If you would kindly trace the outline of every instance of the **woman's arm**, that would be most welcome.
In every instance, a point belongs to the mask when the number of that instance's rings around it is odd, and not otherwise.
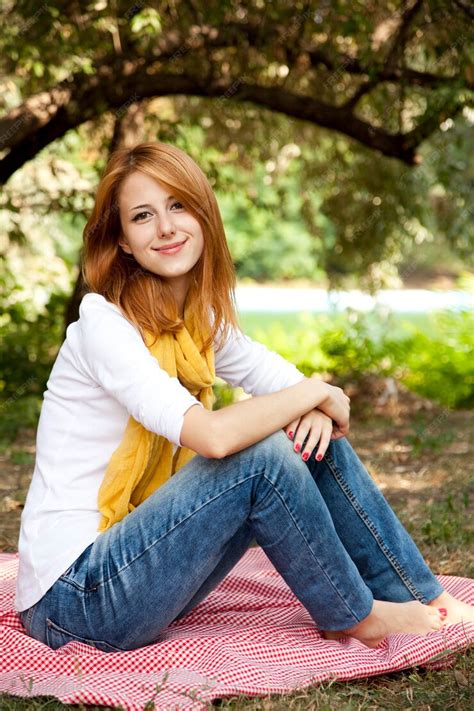
[[[320,407],[335,420],[342,432],[347,433],[349,420],[349,399],[340,388],[334,387],[313,376],[274,393],[252,397],[215,411],[193,406],[188,409],[184,416],[180,439],[183,445],[206,457],[220,458],[241,450],[263,439],[315,407]]]
[[[278,353],[236,329],[231,329],[224,344],[219,350],[215,350],[215,367],[216,375],[233,387],[242,387],[245,392],[253,396],[269,394],[283,389],[303,380],[305,375],[297,369],[294,364],[284,358]]]

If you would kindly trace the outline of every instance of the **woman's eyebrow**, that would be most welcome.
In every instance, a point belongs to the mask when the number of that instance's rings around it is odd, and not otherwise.
[[[130,208],[129,211],[140,208],[144,208],[149,207],[147,208],[152,208],[152,205],[148,204],[141,204],[143,205],[138,205]],[[167,201],[171,199],[173,199],[176,197],[173,195],[169,195],[166,199]]]

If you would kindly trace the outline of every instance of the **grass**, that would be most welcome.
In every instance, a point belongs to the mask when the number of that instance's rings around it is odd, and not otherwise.
[[[364,388],[358,394],[351,393],[353,417],[350,440],[394,509],[413,537],[432,569],[437,573],[474,577],[472,473],[474,461],[472,414],[467,411],[450,411],[433,405],[402,388],[396,403],[377,406],[373,393]],[[413,668],[402,672],[346,682],[325,682],[291,694],[252,698],[240,696],[222,700],[207,708],[259,711],[296,710],[360,711],[376,709],[383,711],[418,709],[422,711],[468,710],[472,708],[472,688],[473,654],[468,652],[454,654],[448,668],[438,669]],[[0,550],[16,551],[22,503],[31,478],[35,430],[20,428],[15,439],[7,438],[0,442],[0,499],[4,503],[0,526]],[[0,694],[0,711],[79,709],[90,711],[107,708],[85,705],[64,705],[53,697],[35,697],[28,699]],[[154,708],[151,702],[146,711]]]
[[[256,312],[244,312],[240,313],[240,324],[245,333],[251,337],[256,337],[257,332],[264,330],[270,330],[274,324],[284,328],[285,332],[289,333],[301,327],[301,317],[304,312]],[[407,326],[415,326],[428,335],[432,333],[433,325],[431,314],[405,313],[407,314],[394,314],[393,317],[401,335],[405,332]],[[344,313],[335,313],[331,318],[335,324],[339,323],[344,323],[347,317]],[[327,317],[326,313],[317,314],[312,312],[316,325],[320,319],[322,323]]]

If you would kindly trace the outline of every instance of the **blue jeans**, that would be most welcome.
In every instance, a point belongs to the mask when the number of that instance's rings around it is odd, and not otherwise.
[[[353,626],[370,614],[374,598],[392,601],[418,600],[427,604],[443,591],[415,545],[372,480],[347,439],[332,441],[322,462],[314,460],[315,450],[305,464],[282,429],[256,444],[219,460],[197,455],[131,513],[96,538],[35,605],[20,614],[29,635],[55,649],[75,639],[107,652],[130,650],[160,641],[160,634],[174,620],[183,617],[204,599],[235,565],[255,539],[321,630],[342,630]]]

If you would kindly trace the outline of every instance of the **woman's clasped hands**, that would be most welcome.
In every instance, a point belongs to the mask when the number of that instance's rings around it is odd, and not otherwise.
[[[302,416],[289,423],[284,429],[287,435],[293,442],[294,451],[301,455],[302,459],[306,462],[318,443],[320,444],[314,456],[319,462],[324,456],[331,440],[339,439],[347,435],[349,431],[350,407],[350,399],[341,388],[325,383],[323,384],[327,389],[327,395],[318,406]]]

